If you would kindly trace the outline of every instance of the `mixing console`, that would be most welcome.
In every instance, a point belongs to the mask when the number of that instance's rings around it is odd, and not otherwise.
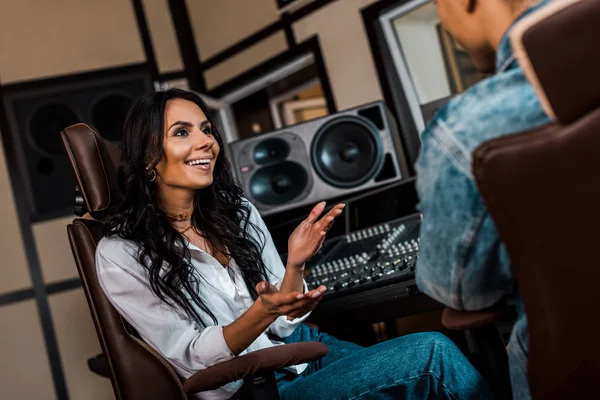
[[[348,234],[340,238],[336,238],[326,241],[321,252],[308,263],[307,267],[310,271],[306,278],[309,289],[313,289],[323,284],[329,288],[324,297],[329,299],[379,287],[397,282],[414,279],[414,271],[419,249],[419,229],[421,218],[420,214],[416,214],[388,222]]]

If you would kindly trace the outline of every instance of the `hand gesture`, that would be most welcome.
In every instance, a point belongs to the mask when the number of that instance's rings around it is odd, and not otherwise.
[[[325,208],[326,202],[321,202],[314,207],[307,218],[299,224],[297,228],[291,234],[288,241],[288,266],[299,267],[303,267],[305,263],[319,251],[325,239],[325,235],[337,217],[341,214],[345,204],[340,203],[335,206],[324,216],[320,220],[319,218]]]
[[[327,288],[323,285],[305,294],[298,292],[293,292],[285,294],[280,291],[274,286],[267,281],[263,281],[256,286],[259,297],[257,301],[260,301],[265,308],[268,314],[275,316],[287,315],[288,319],[298,318],[303,316],[314,309],[321,299]]]

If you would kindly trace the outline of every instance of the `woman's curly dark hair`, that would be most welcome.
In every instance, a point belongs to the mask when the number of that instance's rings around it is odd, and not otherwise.
[[[192,265],[188,243],[172,225],[157,202],[156,189],[147,172],[147,167],[154,168],[162,158],[165,123],[165,110],[168,102],[174,99],[188,100],[198,105],[210,121],[208,109],[198,94],[178,89],[170,89],[139,98],[133,105],[126,118],[123,129],[122,156],[119,171],[119,184],[124,197],[105,226],[106,235],[115,235],[135,243],[139,248],[138,261],[147,269],[152,290],[162,300],[173,307],[180,306],[191,319],[206,327],[197,308],[208,315],[216,325],[216,317],[207,307],[198,289],[201,276]],[[266,277],[266,268],[261,256],[265,241],[264,233],[250,221],[250,210],[242,197],[243,191],[234,181],[230,164],[224,153],[224,143],[216,127],[212,123],[213,135],[221,149],[215,163],[213,184],[195,192],[193,204],[192,224],[214,248],[236,261],[249,291],[254,300],[258,297],[255,286]],[[251,235],[251,230],[259,235]]]

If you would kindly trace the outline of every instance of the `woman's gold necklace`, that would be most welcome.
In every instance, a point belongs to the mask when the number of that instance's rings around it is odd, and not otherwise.
[[[180,222],[185,221],[190,219],[193,212],[193,210],[192,210],[187,213],[172,213],[165,211],[166,216],[171,220],[172,220]]]
[[[186,213],[171,213],[165,210],[164,209],[165,214],[169,220],[179,222],[187,221],[191,219],[191,216],[193,212],[193,210],[190,211]],[[193,225],[190,220],[190,222],[189,226],[182,230],[177,229],[177,227],[175,227],[178,232],[182,235],[186,233],[188,231],[193,227]]]

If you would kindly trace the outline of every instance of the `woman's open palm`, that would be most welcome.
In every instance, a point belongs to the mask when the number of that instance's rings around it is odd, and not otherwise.
[[[319,251],[323,243],[327,232],[335,220],[342,212],[345,205],[341,203],[333,207],[329,212],[319,219],[325,208],[326,202],[320,202],[311,211],[308,217],[300,223],[290,236],[288,242],[288,265],[299,267],[302,266]]]

